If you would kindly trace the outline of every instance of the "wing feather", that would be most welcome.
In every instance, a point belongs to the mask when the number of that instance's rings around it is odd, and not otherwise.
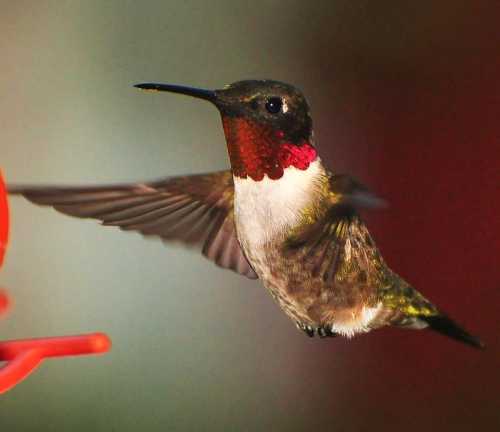
[[[308,264],[314,277],[320,277],[329,285],[347,261],[356,261],[355,266],[362,271],[370,264],[363,251],[370,248],[374,254],[378,253],[364,225],[361,221],[358,213],[359,209],[385,206],[385,201],[375,196],[363,185],[348,175],[329,175],[329,187],[313,221],[298,227],[286,243],[286,253],[294,254]],[[346,246],[350,250],[349,258],[346,253]]]
[[[174,241],[178,241],[188,245],[198,246],[206,257],[222,267],[227,268],[253,279],[258,278],[244,255],[237,238],[234,224],[233,209],[234,186],[230,170],[215,173],[162,179],[154,182],[118,185],[73,187],[35,186],[9,186],[9,194],[21,195],[37,205],[51,206],[58,211],[71,216],[97,219],[107,226],[116,226],[125,231],[137,231],[146,236],[157,236],[167,243]]]

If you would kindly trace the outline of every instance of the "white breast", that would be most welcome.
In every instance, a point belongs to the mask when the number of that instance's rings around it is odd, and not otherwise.
[[[296,224],[301,216],[301,210],[307,207],[313,200],[319,188],[319,183],[324,171],[321,161],[317,159],[305,170],[300,170],[294,167],[285,168],[284,174],[280,179],[272,180],[265,176],[263,180],[257,181],[250,178],[242,178],[234,177],[235,193],[235,220],[239,238],[244,247],[253,248],[269,241],[284,232],[287,228]]]

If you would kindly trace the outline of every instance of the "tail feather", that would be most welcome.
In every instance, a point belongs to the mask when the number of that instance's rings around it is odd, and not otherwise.
[[[461,342],[480,349],[484,349],[484,345],[478,337],[473,336],[445,315],[436,315],[432,316],[420,316],[419,319],[427,323],[430,329]]]

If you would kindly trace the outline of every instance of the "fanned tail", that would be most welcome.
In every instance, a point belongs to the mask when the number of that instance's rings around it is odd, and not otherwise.
[[[430,329],[461,342],[479,349],[484,349],[484,345],[479,338],[473,336],[445,315],[439,314],[441,315],[427,316],[420,316],[419,319],[427,323]]]

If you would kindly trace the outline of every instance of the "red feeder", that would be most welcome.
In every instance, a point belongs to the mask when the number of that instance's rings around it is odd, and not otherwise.
[[[0,171],[0,266],[2,265],[6,247],[8,242],[9,222],[9,216],[7,198],[5,185]]]
[[[9,215],[8,208],[5,185],[0,171],[0,268],[2,264],[8,240],[9,224]],[[0,289],[0,316],[7,311],[10,303],[7,294],[4,290]]]
[[[0,394],[7,391],[16,385],[37,367],[45,358],[104,353],[110,350],[111,342],[107,335],[100,333],[84,335],[20,340],[0,342],[0,361],[8,362],[0,370]],[[8,239],[9,220],[7,199],[5,186],[0,172],[0,267],[2,263]],[[7,309],[9,302],[7,295],[4,291],[0,290],[0,314]]]
[[[1,316],[5,313],[6,313],[9,308],[10,304],[10,300],[5,290],[0,289],[0,316]]]
[[[108,352],[111,346],[111,340],[104,334],[98,333],[84,335],[47,338],[19,340],[0,342],[0,360],[9,362],[4,368],[0,369],[0,394],[9,390],[31,373],[44,359],[52,357],[59,357],[92,354],[98,354]]]

